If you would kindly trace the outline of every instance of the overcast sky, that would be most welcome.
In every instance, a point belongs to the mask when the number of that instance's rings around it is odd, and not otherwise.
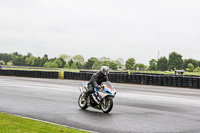
[[[35,56],[42,56],[47,53],[51,57],[57,57],[61,54],[73,55],[82,55],[86,60],[92,56],[97,58],[105,56],[115,60],[120,57],[126,60],[132,57],[136,59],[136,63],[142,63],[148,66],[151,59],[157,59],[158,51],[160,52],[160,57],[164,56],[168,57],[170,53],[175,51],[182,55],[184,59],[192,58],[200,61],[200,0],[0,0],[0,53],[8,53],[17,52],[24,55],[30,52]]]

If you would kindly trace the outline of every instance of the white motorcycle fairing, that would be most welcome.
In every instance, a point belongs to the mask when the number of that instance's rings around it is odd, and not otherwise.
[[[85,109],[90,106],[97,109],[101,109],[104,113],[106,113],[110,112],[113,106],[113,98],[114,98],[116,94],[116,90],[113,87],[110,82],[106,81],[108,82],[103,82],[102,85],[102,89],[99,90],[95,88],[95,92],[92,94],[88,96],[87,101],[88,102],[82,103],[84,102],[80,99],[82,99],[82,95],[88,88],[87,84],[85,83],[87,82],[82,82],[83,85],[84,86],[79,88],[81,93],[80,97],[79,98],[79,102],[78,102],[80,107],[83,109]]]

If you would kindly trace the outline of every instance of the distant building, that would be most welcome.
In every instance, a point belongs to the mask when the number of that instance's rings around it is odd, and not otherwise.
[[[175,70],[175,75],[183,75],[185,71],[183,70]]]

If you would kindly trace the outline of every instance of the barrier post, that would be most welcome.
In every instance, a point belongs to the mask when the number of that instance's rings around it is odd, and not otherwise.
[[[60,71],[58,73],[58,79],[64,79],[64,71],[60,69]]]

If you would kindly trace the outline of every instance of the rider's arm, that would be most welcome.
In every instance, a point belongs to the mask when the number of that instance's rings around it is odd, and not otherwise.
[[[105,80],[108,81],[109,81],[108,77],[107,75]]]
[[[94,75],[93,75],[92,79],[92,83],[95,88],[100,89],[102,87],[98,85],[97,82],[98,75],[96,74]]]

